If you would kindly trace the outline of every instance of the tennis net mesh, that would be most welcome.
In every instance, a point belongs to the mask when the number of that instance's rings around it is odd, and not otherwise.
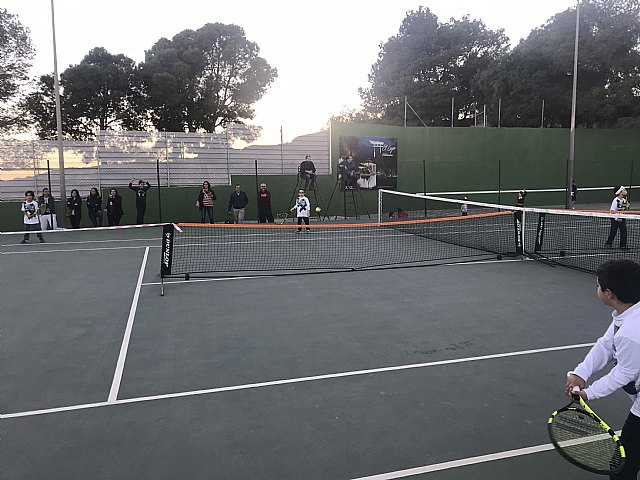
[[[347,224],[335,223],[318,223],[300,227],[294,223],[274,224],[207,225],[201,224],[178,224],[177,228],[165,226],[162,261],[162,276],[239,272],[309,271],[322,270],[352,270],[402,264],[433,264],[480,258],[495,258],[497,254],[516,254],[516,244],[513,213],[490,207],[466,217],[451,213],[449,204],[441,204],[428,211],[428,215],[394,218],[386,218],[384,222]]]
[[[163,250],[161,271],[163,277],[197,274],[227,274],[233,272],[287,272],[366,269],[394,265],[427,265],[500,258],[507,256],[526,256],[594,273],[602,262],[616,258],[639,260],[640,215],[515,207],[380,190],[379,195],[378,221],[374,223],[320,223],[299,227],[295,223],[222,225],[188,224],[169,225],[164,228]],[[610,247],[606,244],[613,225],[616,229],[616,238]],[[627,243],[620,245],[622,230],[626,231]]]

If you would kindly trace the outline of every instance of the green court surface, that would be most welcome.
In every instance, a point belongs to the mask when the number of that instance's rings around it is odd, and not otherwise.
[[[379,479],[410,478],[434,480],[483,479],[597,478],[565,462],[550,446],[545,428],[549,413],[567,402],[563,394],[565,372],[575,366],[610,322],[610,311],[596,299],[594,275],[522,259],[485,260],[471,263],[288,276],[245,276],[165,280],[165,295],[160,297],[161,228],[47,234],[45,244],[19,245],[20,237],[1,235],[0,320],[2,471],[7,479]],[[621,429],[631,403],[622,393],[591,403],[615,430]]]

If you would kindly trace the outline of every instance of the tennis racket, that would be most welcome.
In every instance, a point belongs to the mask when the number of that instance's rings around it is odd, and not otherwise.
[[[279,213],[274,220],[274,223],[279,224],[284,224],[286,221],[288,217],[288,213]]]
[[[573,395],[572,401],[564,407],[554,412],[548,420],[548,434],[556,450],[567,460],[573,464],[587,471],[598,474],[607,475],[615,474],[623,468],[625,460],[625,452],[620,440],[613,430],[593,411],[579,395]]]

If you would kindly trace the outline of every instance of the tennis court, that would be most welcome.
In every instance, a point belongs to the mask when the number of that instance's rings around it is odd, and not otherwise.
[[[86,479],[136,478],[307,479],[417,478],[435,480],[470,478],[577,479],[593,478],[563,460],[549,445],[545,423],[551,411],[567,402],[563,394],[565,372],[576,365],[608,324],[610,312],[596,299],[594,275],[545,263],[490,255],[477,261],[404,268],[387,268],[307,275],[268,276],[240,275],[212,278],[164,278],[165,296],[160,296],[162,227],[125,230],[53,233],[45,235],[46,244],[19,245],[20,236],[3,236],[0,299],[2,306],[2,470],[6,478]],[[327,250],[326,255],[344,254],[311,233],[298,235],[291,229],[278,238],[288,252]],[[615,429],[620,429],[630,408],[625,394],[617,394],[592,404]],[[351,254],[363,253],[360,242]]]

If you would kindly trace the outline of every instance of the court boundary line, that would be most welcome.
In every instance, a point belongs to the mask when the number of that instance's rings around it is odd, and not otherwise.
[[[520,356],[590,347],[595,346],[595,342],[551,347],[503,353],[436,361],[414,364],[408,364],[353,371],[326,374],[236,385],[190,391],[139,397],[103,402],[76,405],[4,414],[0,414],[0,419],[17,418],[95,408],[107,406],[123,405],[151,401],[197,396],[275,386],[366,375],[446,365]]]
[[[14,251],[10,252],[2,252],[2,255],[24,255],[36,253],[49,253],[72,252],[87,251],[116,250],[122,249],[161,248],[161,245],[139,245],[137,246],[130,246],[108,247],[84,248],[55,249],[37,250]],[[6,249],[7,245],[4,246]]]
[[[248,280],[266,278],[273,278],[302,275],[331,274],[366,272],[392,270],[396,270],[400,268],[417,268],[434,267],[475,265],[499,263],[508,263],[528,261],[534,261],[534,259],[525,257],[516,259],[465,261],[449,263],[437,263],[425,265],[404,265],[400,264],[396,265],[387,265],[376,267],[359,268],[351,270],[330,270],[326,271],[320,270],[303,271],[283,274],[270,274],[265,272],[273,272],[273,270],[265,270],[264,274],[245,275],[236,277],[232,276],[207,278],[203,278],[197,277],[193,279],[158,282],[146,282],[142,284],[142,287],[172,284],[183,284],[203,282],[243,279]],[[176,274],[166,278],[180,278],[181,275]],[[219,272],[222,273],[230,274],[234,272]],[[198,273],[193,274],[198,276]]]
[[[444,462],[390,472],[355,478],[350,480],[390,480],[439,471],[502,460],[517,457],[554,450],[553,444],[547,443],[518,449],[510,450]],[[621,430],[614,432],[620,436]]]
[[[117,362],[107,403],[113,404],[117,399],[122,378],[131,335],[139,298],[149,252],[149,247],[146,247],[143,258],[128,318]]]

